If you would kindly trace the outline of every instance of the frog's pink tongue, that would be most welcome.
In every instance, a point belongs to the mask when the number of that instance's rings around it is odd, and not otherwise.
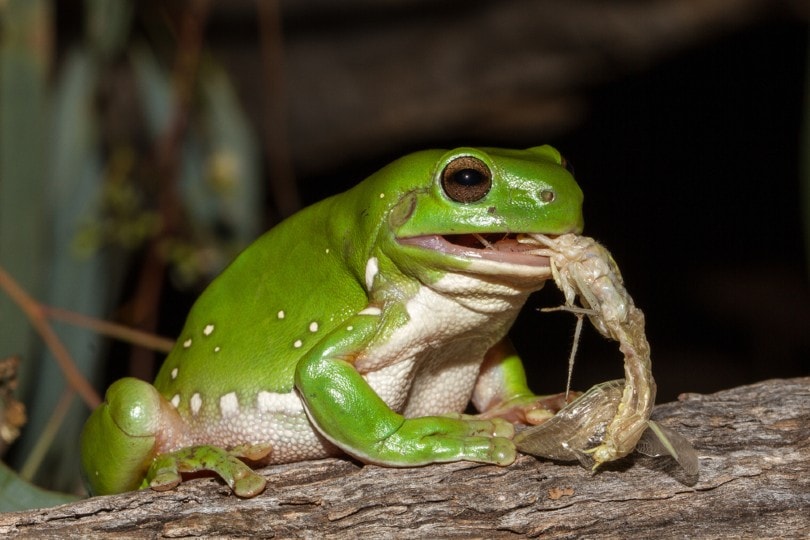
[[[478,235],[468,234],[461,234],[457,235],[427,235],[400,239],[401,244],[412,245],[466,258],[481,259],[511,264],[531,266],[548,267],[550,263],[548,257],[524,253],[537,248],[537,246],[518,242],[513,235],[497,234]]]

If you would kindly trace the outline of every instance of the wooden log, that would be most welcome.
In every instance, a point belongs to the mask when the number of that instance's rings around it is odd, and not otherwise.
[[[652,418],[692,440],[700,458],[700,479],[692,487],[679,482],[676,468],[670,460],[649,458],[635,454],[593,475],[578,465],[555,464],[523,455],[512,467],[498,467],[465,462],[408,469],[362,466],[347,459],[330,459],[268,467],[261,472],[270,480],[266,493],[249,500],[235,498],[221,482],[211,478],[192,479],[169,493],[145,491],[89,499],[53,508],[0,515],[0,537],[97,537],[107,535],[136,538],[202,536],[233,537],[387,538],[468,537],[504,538],[541,536],[545,538],[756,537],[810,537],[810,377],[806,378],[772,380],[707,395],[686,394],[678,401],[656,407]]]

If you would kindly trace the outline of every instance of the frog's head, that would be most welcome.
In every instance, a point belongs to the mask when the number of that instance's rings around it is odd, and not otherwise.
[[[521,233],[538,233],[552,236],[567,233],[580,233],[583,227],[582,207],[583,195],[560,153],[549,145],[521,150],[460,148],[443,153],[426,152],[408,156],[413,162],[399,170],[410,178],[400,176],[399,197],[389,208],[387,220],[392,259],[401,267],[416,264],[424,269],[467,272],[478,274],[547,279],[550,275],[549,259],[524,252],[535,247],[518,242]]]

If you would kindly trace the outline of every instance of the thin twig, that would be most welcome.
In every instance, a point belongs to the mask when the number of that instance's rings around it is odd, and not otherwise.
[[[66,322],[72,325],[89,329],[99,334],[159,352],[169,353],[174,345],[174,340],[159,336],[123,325],[95,318],[60,308],[48,306],[40,306],[44,313],[49,318]]]
[[[50,417],[32,450],[28,454],[24,463],[20,470],[20,476],[26,480],[31,481],[41,465],[59,430],[63,422],[65,417],[69,411],[71,402],[75,395],[75,391],[71,388],[66,388],[63,392]]]
[[[99,405],[102,400],[87,380],[77,368],[69,353],[48,322],[39,303],[35,300],[0,266],[0,286],[8,295],[22,310],[55,358],[69,385],[78,393],[89,408],[93,409]]]

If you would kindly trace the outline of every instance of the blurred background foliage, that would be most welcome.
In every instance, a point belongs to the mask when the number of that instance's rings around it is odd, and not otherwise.
[[[1,0],[0,5],[0,265],[38,301],[78,368],[100,393],[112,379],[128,374],[151,379],[162,357],[159,352],[114,341],[78,325],[70,313],[93,316],[169,337],[176,335],[196,294],[235,254],[262,231],[302,206],[351,186],[393,158],[422,147],[474,144],[526,147],[544,143],[556,144],[575,166],[586,196],[586,230],[613,250],[633,296],[647,314],[660,402],[686,391],[711,391],[770,377],[810,373],[810,300],[806,254],[810,247],[808,5],[802,0],[734,0],[426,2],[419,0],[368,1],[158,0]],[[21,357],[20,391],[29,420],[6,460],[26,478],[53,489],[79,493],[77,436],[89,411],[17,305],[0,292],[0,357]],[[573,321],[534,309],[560,300],[548,289],[536,298],[518,322],[515,338],[538,392],[557,392],[563,387]],[[592,333],[583,339],[574,384],[582,389],[620,374],[620,354]]]

